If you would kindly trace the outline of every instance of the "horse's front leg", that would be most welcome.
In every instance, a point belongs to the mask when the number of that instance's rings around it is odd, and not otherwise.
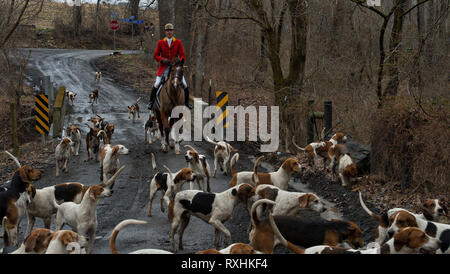
[[[175,130],[173,129],[173,125],[178,122],[181,118],[172,118],[170,121],[170,125],[172,137],[174,141],[174,145],[171,147],[174,147],[175,151],[175,155],[176,153],[177,155],[181,153],[180,150],[180,142],[181,142],[180,138],[180,134],[179,130]],[[182,117],[182,115],[179,116]]]
[[[167,153],[169,149],[168,146],[168,140],[170,128],[168,124],[168,118],[165,114],[161,113],[161,122],[159,123],[159,127],[161,134],[161,147],[163,152]]]
[[[165,146],[163,148],[163,152],[168,152],[169,148],[169,140],[170,132],[170,128],[168,124],[167,123],[164,127],[164,142]]]

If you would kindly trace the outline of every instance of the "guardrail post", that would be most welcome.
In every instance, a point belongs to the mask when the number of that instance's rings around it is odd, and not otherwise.
[[[60,87],[54,103],[53,110],[53,138],[62,137],[62,133],[64,120],[65,110],[65,104],[64,104],[66,89],[63,85],[62,87]]]

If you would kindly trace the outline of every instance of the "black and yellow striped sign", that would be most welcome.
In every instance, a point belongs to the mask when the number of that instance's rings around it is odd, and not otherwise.
[[[36,130],[41,134],[48,134],[50,129],[49,122],[49,113],[48,100],[48,96],[44,94],[37,94],[35,98],[35,112],[36,126]]]
[[[223,92],[219,91],[217,92],[216,93],[216,99],[217,103],[216,106],[222,110],[222,114],[218,117],[216,121],[216,125],[218,125],[222,124],[224,129],[228,127],[228,123],[226,121],[227,111],[228,101],[229,97],[227,92]]]

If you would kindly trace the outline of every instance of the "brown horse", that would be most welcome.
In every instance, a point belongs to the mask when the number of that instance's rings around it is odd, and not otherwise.
[[[172,127],[178,120],[182,119],[183,115],[182,114],[177,118],[172,118],[171,115],[173,109],[177,106],[184,106],[184,93],[181,86],[183,75],[183,70],[184,60],[181,61],[177,60],[171,63],[171,68],[170,78],[167,85],[164,86],[156,98],[160,101],[156,105],[155,114],[159,124],[159,129],[162,137],[161,142],[163,152],[169,152],[169,137]],[[178,133],[174,132],[176,136],[175,141],[175,153],[178,154],[180,153],[178,137]],[[174,148],[171,143],[170,147]]]

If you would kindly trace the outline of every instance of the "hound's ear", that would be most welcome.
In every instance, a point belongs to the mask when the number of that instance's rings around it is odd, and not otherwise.
[[[234,188],[231,193],[232,193],[233,196],[236,196],[238,192],[236,192],[238,191]]]
[[[114,147],[112,153],[113,155],[118,153],[119,149],[119,146],[117,145],[115,146]]]
[[[128,109],[131,109],[130,105],[129,107],[128,105]]]
[[[402,229],[394,235],[394,246],[396,251],[399,251],[402,247],[408,243],[409,233],[403,229]]]
[[[308,198],[309,194],[306,194],[299,197],[299,203],[300,207],[305,208],[306,208],[308,204],[308,200],[309,200]]]
[[[89,196],[92,200],[96,200],[96,196],[94,192],[90,190],[89,191]]]
[[[25,166],[21,166],[23,167],[19,168],[18,173],[19,171],[19,175],[22,181],[25,182],[31,183],[31,181],[28,175],[28,174],[25,169],[27,167]]]
[[[62,241],[64,246],[66,246],[70,243],[72,242],[76,242],[77,240],[75,236],[74,235],[74,234],[67,232],[63,232],[63,236],[62,234],[61,239]]]
[[[25,239],[24,243],[26,253],[27,252],[31,252],[35,249],[37,240],[38,239],[38,235],[31,235],[26,239]]]
[[[36,187],[32,184],[30,182],[29,186],[28,186],[32,194],[31,193],[32,198],[34,198],[36,194]]]

